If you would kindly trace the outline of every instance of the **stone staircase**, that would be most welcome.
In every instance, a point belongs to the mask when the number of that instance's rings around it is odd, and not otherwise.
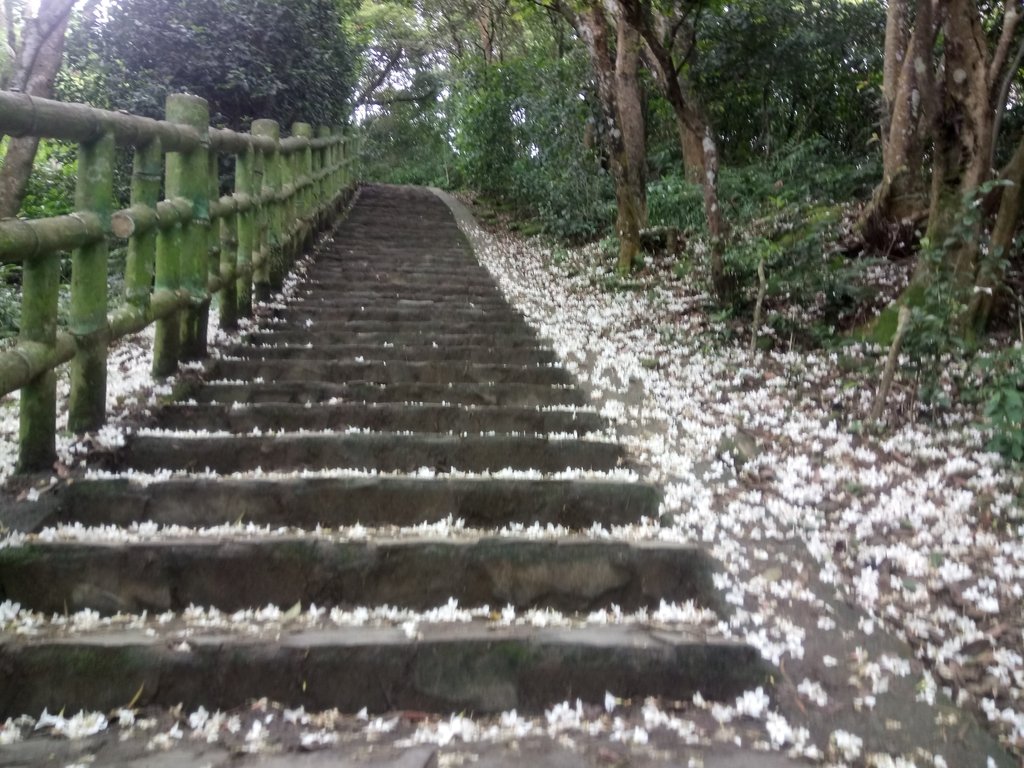
[[[467,712],[538,711],[567,699],[600,702],[608,690],[620,697],[729,698],[765,682],[766,671],[750,646],[715,638],[709,623],[643,618],[667,602],[725,611],[711,581],[713,562],[700,547],[588,535],[596,523],[607,528],[658,516],[659,489],[628,477],[628,460],[620,446],[593,437],[604,421],[478,264],[445,205],[426,190],[368,186],[289,303],[267,311],[249,339],[208,364],[202,381],[155,415],[154,428],[132,436],[107,466],[136,477],[80,480],[61,486],[46,524],[82,525],[0,550],[0,596],[41,614],[34,625],[0,633],[0,717],[43,711],[110,710],[124,705],[232,709],[260,696],[310,710]]]

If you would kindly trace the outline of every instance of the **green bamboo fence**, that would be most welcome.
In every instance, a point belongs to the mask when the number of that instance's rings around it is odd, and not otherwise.
[[[253,296],[263,300],[279,289],[287,270],[320,229],[328,228],[355,188],[354,140],[328,128],[295,123],[286,139],[275,121],[255,120],[249,134],[209,127],[208,103],[199,97],[177,94],[168,97],[164,121],[0,90],[0,134],[67,140],[79,143],[75,213],[50,218],[0,220],[0,263],[22,264],[22,325],[16,346],[0,353],[0,396],[20,389],[19,472],[46,470],[55,462],[57,408],[55,371],[62,363],[72,363],[68,426],[77,433],[97,429],[106,419],[107,348],[113,341],[156,323],[153,373],[157,378],[175,373],[181,360],[201,359],[206,354],[208,314],[212,296],[220,293],[219,322],[228,329],[252,313]],[[114,211],[112,183],[116,145],[134,148],[130,206]],[[112,301],[107,288],[108,237],[128,239],[123,302]],[[72,252],[70,311],[66,332],[57,328],[61,252]],[[235,158],[235,186],[231,195],[219,196],[218,171],[222,155]]]

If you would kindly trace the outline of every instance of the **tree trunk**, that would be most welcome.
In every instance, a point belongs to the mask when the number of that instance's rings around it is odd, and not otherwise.
[[[909,240],[914,227],[923,216],[927,201],[923,162],[928,113],[934,108],[934,66],[932,53],[936,32],[931,0],[918,0],[912,31],[908,29],[908,0],[890,0],[887,19],[883,81],[883,110],[881,122],[881,139],[883,159],[883,176],[860,220],[859,227],[865,241],[880,250],[889,250],[901,241]]]
[[[643,99],[638,74],[642,42],[639,33],[619,18],[617,19],[616,80],[618,117],[623,134],[628,179],[633,192],[640,204],[641,219],[646,225],[646,130],[643,109]]]
[[[62,62],[64,39],[70,12],[76,0],[44,0],[36,17],[28,22],[23,37],[10,87],[34,96],[51,97],[54,81]],[[36,137],[11,138],[0,173],[0,219],[16,216],[20,208],[39,143]]]
[[[643,115],[637,76],[639,46],[634,46],[635,54],[622,50],[613,60],[609,38],[609,25],[601,0],[594,0],[584,11],[576,12],[563,2],[555,6],[575,29],[587,47],[595,77],[602,114],[599,132],[608,150],[610,169],[616,190],[617,212],[617,232],[621,240],[617,268],[622,274],[630,270],[640,249],[640,231],[646,221],[646,197],[644,170],[646,162]],[[619,67],[627,68],[620,77]],[[624,36],[629,43],[628,29]],[[628,103],[635,98],[635,107]],[[625,96],[625,107],[620,94]]]
[[[689,149],[691,160],[696,150],[696,141],[699,136],[701,183],[704,194],[704,212],[711,244],[710,277],[716,295],[723,301],[731,300],[734,287],[724,270],[724,247],[728,232],[718,199],[719,158],[717,144],[702,105],[696,97],[683,69],[677,65],[670,46],[673,42],[663,40],[658,28],[669,26],[655,23],[639,0],[619,0],[620,9],[627,22],[638,30],[646,45],[660,85],[674,112],[685,158]]]
[[[935,122],[933,178],[927,235],[930,243],[941,246],[951,234],[957,234],[956,241],[945,251],[944,258],[950,274],[959,288],[964,291],[975,285],[982,221],[978,216],[968,231],[954,231],[966,196],[978,190],[991,177],[990,158],[994,115],[989,98],[987,53],[987,46],[976,5],[970,0],[950,0],[944,31],[945,84],[943,104]]]
[[[14,41],[13,11],[10,0],[5,0],[0,6],[0,34],[4,35],[0,43],[0,88],[5,88],[9,76],[12,70],[14,55]]]
[[[991,235],[990,248],[993,260],[988,269],[984,269],[978,274],[977,289],[973,294],[969,309],[968,321],[974,330],[980,332],[986,327],[996,301],[996,292],[1004,276],[1003,266],[1009,255],[1020,220],[1024,202],[1022,191],[1024,184],[1024,137],[1022,137],[1010,162],[1003,173],[1003,179],[1009,183],[1002,191],[999,208]]]
[[[701,136],[693,131],[684,123],[677,120],[677,129],[679,136],[684,168],[685,180],[695,184],[703,184],[705,170],[704,166],[703,147]]]

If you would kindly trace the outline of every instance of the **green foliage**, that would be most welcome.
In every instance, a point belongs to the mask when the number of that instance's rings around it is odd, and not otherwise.
[[[364,178],[388,183],[430,185],[452,190],[460,184],[452,148],[447,138],[449,132],[447,116],[441,111],[420,110],[410,104],[397,104],[384,111],[368,116],[362,124],[363,138],[361,158]]]
[[[718,131],[726,160],[734,162],[757,156],[770,156],[787,143],[813,137],[823,138],[831,147],[847,152],[862,152],[872,134],[874,120],[864,117],[876,113],[885,25],[884,5],[873,2],[845,2],[841,0],[799,0],[787,4],[769,0],[743,0],[702,15],[698,31],[698,55],[694,58],[693,73],[701,93],[706,95],[711,121]]]
[[[525,118],[514,100],[520,89],[518,82],[520,71],[514,66],[496,64],[467,68],[456,74],[452,90],[454,141],[459,166],[465,178],[473,188],[489,197],[500,197],[512,188],[514,167],[524,140],[520,130]]]
[[[874,262],[862,259],[851,259],[830,250],[838,238],[843,214],[842,204],[852,198],[867,196],[878,169],[874,163],[849,158],[832,150],[822,138],[789,143],[768,159],[723,169],[720,178],[720,197],[733,231],[724,257],[726,272],[736,286],[735,305],[725,308],[730,318],[752,313],[758,283],[757,266],[763,259],[767,278],[766,307],[787,307],[787,312],[766,312],[765,319],[780,336],[817,344],[826,340],[847,323],[851,315],[871,294],[863,279],[864,270]],[[649,213],[651,226],[674,226],[687,233],[689,240],[699,239],[706,231],[701,188],[677,175],[663,177],[649,186]]]
[[[334,0],[291,0],[286,3],[269,0],[113,0],[103,16],[97,15],[73,32],[69,47],[69,66],[81,76],[70,81],[97,92],[94,101],[108,100],[110,106],[141,114],[161,117],[167,93],[188,91],[209,99],[214,122],[243,129],[254,117],[276,118],[286,128],[297,119],[317,124],[338,125],[347,119],[352,77],[352,52],[344,34],[342,17]],[[90,84],[84,72],[99,71],[98,81]]]
[[[1024,348],[1018,345],[991,355],[978,355],[973,366],[984,382],[979,391],[979,397],[984,403],[983,415],[992,435],[988,445],[989,449],[1001,453],[1004,457],[1017,462],[1024,461],[1024,389]]]
[[[66,143],[48,140],[41,140],[36,156],[32,173],[29,179],[20,212],[21,217],[37,218],[61,215],[71,212],[74,208],[74,200],[77,172],[76,148]]]
[[[609,175],[602,169],[600,156],[587,143],[586,134],[594,113],[590,96],[579,90],[579,83],[586,79],[586,59],[580,54],[552,59],[545,52],[533,52],[525,57],[500,64],[480,64],[462,69],[452,87],[453,145],[462,182],[489,198],[508,203],[518,216],[536,217],[543,231],[565,241],[585,241],[602,234],[614,218],[613,192]]]

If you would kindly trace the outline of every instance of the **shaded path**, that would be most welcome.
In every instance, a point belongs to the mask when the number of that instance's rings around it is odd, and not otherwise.
[[[593,527],[633,522],[658,514],[659,491],[630,477],[623,449],[588,434],[603,426],[582,392],[505,301],[473,254],[444,204],[426,190],[369,186],[287,304],[275,305],[248,339],[208,366],[203,380],[157,414],[157,428],[132,435],[109,468],[135,476],[73,483],[62,490],[52,520],[115,528],[68,530],[58,540],[0,550],[0,595],[43,613],[88,610],[134,617],[79,634],[45,625],[33,639],[4,637],[0,661],[10,683],[0,690],[0,713],[113,708],[127,704],[232,709],[260,696],[309,709],[534,712],[575,697],[599,704],[607,690],[638,701],[651,694],[685,701],[696,691],[728,700],[768,679],[754,649],[714,637],[702,608],[724,609],[710,581],[711,561],[700,548],[674,544],[633,545],[581,534]],[[653,624],[628,618],[657,610],[663,602],[680,605],[673,615]],[[386,605],[405,611],[393,619],[352,619]],[[587,623],[588,614],[615,606],[626,618]],[[248,610],[241,622],[223,621],[224,613]],[[459,616],[449,598],[476,612]]]

